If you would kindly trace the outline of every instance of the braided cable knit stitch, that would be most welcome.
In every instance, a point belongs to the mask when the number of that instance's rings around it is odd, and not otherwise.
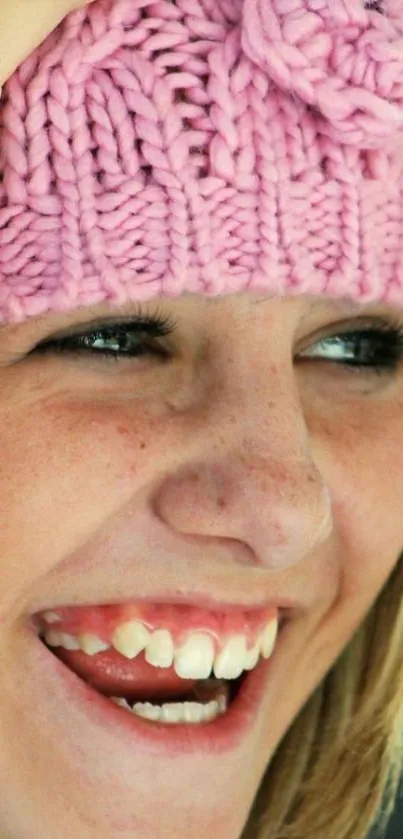
[[[399,0],[176,0],[99,0],[69,15],[4,84],[0,104],[0,322],[19,322],[49,310],[63,311],[108,300],[114,304],[193,292],[213,296],[245,291],[263,291],[279,295],[318,294],[403,305],[403,3]]]

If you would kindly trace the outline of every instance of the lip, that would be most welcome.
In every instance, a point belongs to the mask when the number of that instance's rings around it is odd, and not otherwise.
[[[101,732],[110,732],[128,747],[146,754],[170,759],[174,756],[224,754],[237,749],[256,724],[261,710],[277,652],[281,644],[281,629],[273,653],[269,659],[261,659],[257,667],[248,672],[239,692],[226,713],[209,722],[194,724],[170,724],[147,721],[116,705],[85,682],[56,657],[45,645],[35,633],[30,630],[35,639],[35,663],[37,680],[42,680],[45,693],[48,684],[60,694],[61,708],[73,702],[75,709],[84,715],[89,734],[93,729],[95,738]]]
[[[192,590],[179,592],[159,591],[149,595],[127,594],[118,598],[103,598],[97,599],[92,602],[66,601],[57,603],[53,600],[47,604],[39,604],[26,615],[26,619],[31,627],[38,632],[38,615],[42,614],[47,611],[57,612],[58,609],[66,608],[93,608],[107,606],[119,606],[127,604],[134,604],[151,603],[155,605],[159,604],[168,606],[183,605],[193,606],[210,611],[215,611],[225,613],[244,611],[256,611],[264,609],[277,611],[280,623],[297,616],[302,608],[288,598],[263,598],[251,600],[236,600],[226,601],[209,594]]]

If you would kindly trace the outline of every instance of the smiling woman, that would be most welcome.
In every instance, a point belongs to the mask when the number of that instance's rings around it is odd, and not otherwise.
[[[403,770],[403,214],[403,12],[394,1],[311,3],[306,0],[96,0],[90,3],[22,0],[0,4],[0,414],[2,455],[0,475],[0,681],[0,839],[79,837],[91,839],[326,839],[367,839],[370,828],[387,825]],[[55,776],[58,794],[48,795]]]

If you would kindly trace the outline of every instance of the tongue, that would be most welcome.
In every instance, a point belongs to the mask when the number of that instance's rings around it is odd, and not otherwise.
[[[130,700],[136,701],[180,699],[185,699],[198,683],[198,679],[184,679],[178,676],[173,667],[167,668],[157,668],[148,663],[143,652],[131,660],[124,657],[113,648],[89,657],[84,651],[71,651],[61,647],[49,649],[74,672],[101,693],[108,696],[120,696]]]

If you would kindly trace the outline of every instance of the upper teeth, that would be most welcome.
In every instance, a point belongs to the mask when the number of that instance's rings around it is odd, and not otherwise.
[[[183,678],[205,679],[213,673],[216,678],[237,679],[244,670],[252,670],[256,665],[260,655],[266,659],[270,657],[274,649],[278,628],[278,618],[270,620],[258,635],[252,649],[247,649],[247,642],[245,633],[231,636],[217,649],[216,639],[208,631],[190,632],[180,646],[175,646],[171,633],[165,629],[159,628],[153,631],[148,630],[142,622],[133,620],[121,623],[115,630],[111,638],[111,645],[103,641],[96,635],[85,633],[75,636],[53,629],[46,630],[44,638],[49,646],[61,646],[70,650],[82,650],[89,656],[108,649],[112,646],[124,656],[131,659],[144,651],[146,661],[153,666],[164,668],[173,666],[177,674]]]

